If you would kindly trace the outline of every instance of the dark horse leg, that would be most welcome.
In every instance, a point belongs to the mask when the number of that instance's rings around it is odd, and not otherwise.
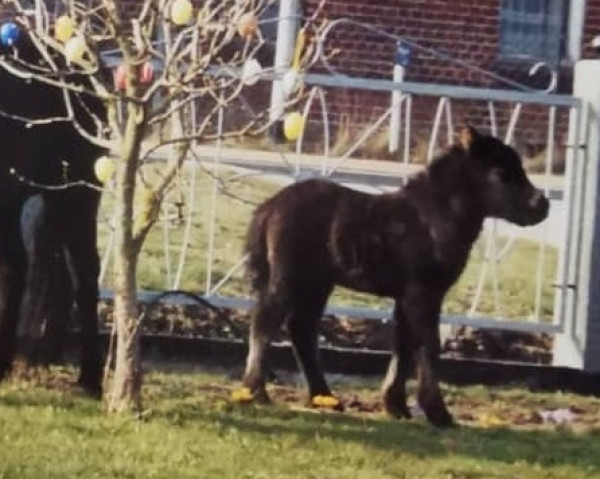
[[[80,328],[81,360],[81,370],[78,382],[86,391],[95,396],[100,396],[102,391],[102,359],[99,346],[98,321],[98,313],[97,308],[99,295],[98,280],[100,265],[96,243],[97,226],[96,221],[96,213],[97,203],[88,207],[78,206],[79,216],[74,211],[69,215],[64,215],[68,223],[61,223],[60,228],[63,233],[67,264],[72,278],[73,294],[76,310],[76,314]],[[54,206],[53,215],[59,211]]]
[[[17,326],[24,288],[26,264],[25,254],[18,227],[18,215],[13,213],[2,214],[3,220],[1,225],[2,235],[0,242],[0,379],[3,379],[10,369],[17,349],[16,344],[16,338]]]
[[[411,415],[406,403],[406,382],[412,372],[413,364],[413,354],[412,347],[414,339],[402,308],[401,303],[397,300],[394,311],[394,327],[393,350],[387,374],[383,384],[383,395],[384,405],[387,413],[394,417],[410,419]]]
[[[47,309],[48,319],[44,333],[43,342],[42,359],[47,363],[60,363],[63,359],[64,347],[68,329],[69,322],[71,318],[73,309],[73,281],[66,263],[67,259],[67,253],[64,247],[56,251],[56,258],[54,258],[51,280],[63,280],[60,287],[52,287],[46,294],[50,295],[47,301]]]
[[[257,303],[253,312],[250,325],[249,348],[243,380],[243,385],[251,390],[253,398],[261,402],[268,402],[269,398],[266,389],[265,377],[267,348],[273,337],[282,324],[285,316],[285,310],[276,295],[269,292],[265,290],[259,292],[257,296]]]
[[[297,289],[303,293],[294,297],[290,304],[290,311],[287,317],[287,327],[297,360],[307,380],[310,398],[317,396],[331,396],[331,391],[320,368],[318,357],[318,326],[331,289],[328,285],[320,286],[316,282],[307,287]],[[341,409],[340,405],[335,406]]]
[[[48,221],[43,195],[37,194],[26,201],[21,216],[21,229],[26,252],[28,265],[25,288],[18,334],[20,339],[19,354],[24,356],[30,363],[56,363],[61,361],[67,325],[71,316],[73,301],[72,280],[67,269],[64,246],[55,226]]]
[[[439,387],[437,375],[440,349],[439,320],[442,298],[435,294],[437,289],[424,284],[413,284],[408,287],[403,298],[403,308],[406,319],[406,325],[410,331],[412,346],[417,367],[418,391],[418,402],[430,423],[437,426],[449,426],[453,424],[453,420],[444,403]]]

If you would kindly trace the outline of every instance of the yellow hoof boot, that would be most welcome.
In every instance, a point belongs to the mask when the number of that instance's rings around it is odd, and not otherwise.
[[[341,402],[336,398],[332,396],[317,395],[317,396],[312,397],[312,405],[318,407],[333,409],[339,408]]]
[[[252,401],[254,397],[250,389],[246,387],[231,391],[231,399],[235,402],[239,402],[243,403]]]

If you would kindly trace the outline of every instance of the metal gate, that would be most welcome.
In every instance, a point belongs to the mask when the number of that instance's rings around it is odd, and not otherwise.
[[[292,150],[274,147],[268,150],[226,147],[219,140],[214,146],[194,145],[178,187],[165,204],[159,227],[148,241],[154,245],[140,257],[141,270],[148,266],[162,271],[162,281],[149,282],[140,294],[143,300],[165,290],[191,290],[216,305],[245,309],[251,304],[242,276],[244,260],[240,232],[234,237],[227,237],[229,216],[249,220],[253,206],[287,183],[312,176],[325,176],[350,186],[374,192],[400,187],[407,178],[430,160],[438,148],[453,142],[456,111],[467,108],[485,111],[490,132],[512,144],[528,109],[535,109],[537,118],[544,118],[545,144],[537,153],[537,167],[532,181],[552,199],[550,218],[541,224],[524,230],[499,220],[488,220],[467,269],[468,279],[452,292],[458,298],[444,311],[443,322],[480,327],[561,333],[575,309],[572,292],[579,260],[578,249],[584,168],[584,128],[586,112],[577,98],[545,92],[481,88],[357,78],[331,72],[327,74],[308,74],[303,79],[308,91],[303,112],[311,138],[300,136]],[[333,136],[332,115],[328,101],[330,93],[340,89],[389,95],[390,106],[341,151],[332,151]],[[334,295],[327,312],[355,317],[387,319],[391,316],[390,302],[359,297],[347,293]],[[403,139],[397,161],[359,160],[354,154],[368,139],[380,134],[390,122]],[[100,226],[104,251],[101,279],[105,294],[110,294],[109,270],[112,242],[110,204],[105,202]],[[417,137],[415,125],[415,103],[424,100],[435,103],[428,138]],[[200,279],[186,274],[191,269],[197,269],[200,255],[205,266]],[[415,161],[415,148],[421,146],[421,162]],[[199,251],[194,261],[190,252],[195,246]],[[314,143],[323,144],[320,152],[315,151]],[[577,325],[571,321],[573,333],[577,334]],[[223,114],[216,128],[223,128]],[[305,152],[309,140],[313,151]]]

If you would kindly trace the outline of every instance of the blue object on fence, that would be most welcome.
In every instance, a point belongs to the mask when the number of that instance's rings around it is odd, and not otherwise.
[[[399,65],[403,67],[407,67],[411,60],[412,50],[408,43],[401,41],[397,41],[397,47],[395,55],[395,64]]]
[[[3,24],[0,28],[0,42],[5,46],[12,46],[16,41],[19,35],[19,28],[14,22],[8,22]]]

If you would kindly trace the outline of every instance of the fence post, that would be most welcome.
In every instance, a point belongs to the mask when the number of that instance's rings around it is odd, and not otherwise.
[[[282,76],[290,66],[295,44],[297,28],[298,0],[280,0],[276,47],[274,63],[275,79],[272,84],[271,99],[269,118],[272,122],[279,120],[283,113],[286,99],[283,85]]]
[[[402,94],[400,90],[394,90],[392,93],[392,107],[390,119],[389,134],[389,142],[388,149],[390,153],[394,153],[398,151],[401,125],[401,96]],[[405,68],[409,65],[411,54],[411,50],[409,46],[406,42],[398,41],[394,59],[393,82],[401,82],[404,80]]]
[[[577,180],[573,197],[582,201],[575,201],[575,209],[581,204],[582,210],[574,217],[579,220],[573,223],[573,228],[580,228],[579,241],[571,246],[575,254],[567,251],[571,258],[579,257],[578,266],[570,276],[574,284],[571,307],[567,307],[563,333],[557,335],[555,339],[553,359],[555,365],[574,367],[593,372],[600,371],[600,164],[600,60],[582,60],[575,65],[573,94],[582,100],[582,112],[572,110],[569,135],[569,143],[574,148],[578,148],[580,143],[575,136],[576,123],[574,115],[581,114],[583,121],[581,125],[585,136],[582,142],[585,148],[577,163],[583,162],[579,166],[574,165]]]

